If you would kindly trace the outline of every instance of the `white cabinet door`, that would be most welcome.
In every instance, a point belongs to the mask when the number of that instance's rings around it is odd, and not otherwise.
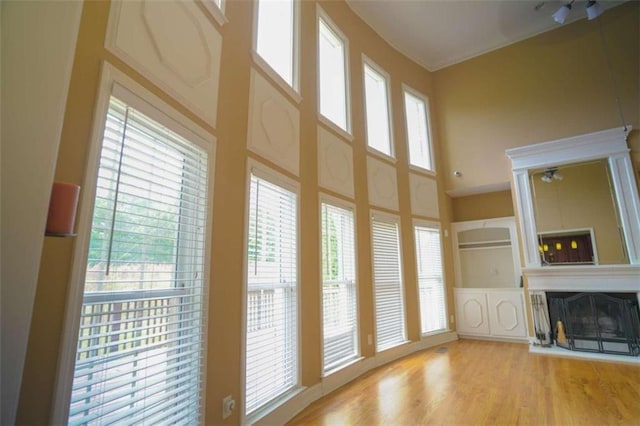
[[[492,336],[507,337],[527,337],[527,328],[525,319],[523,294],[521,288],[516,291],[494,291],[496,290],[487,291],[487,301],[491,334]]]
[[[487,310],[486,293],[482,291],[462,289],[456,289],[455,295],[457,316],[457,330],[459,334],[489,335],[490,331]]]

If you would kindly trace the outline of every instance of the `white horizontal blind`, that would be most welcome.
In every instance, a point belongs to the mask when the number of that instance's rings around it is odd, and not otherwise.
[[[432,169],[428,126],[427,107],[425,101],[407,91],[404,91],[405,108],[408,145],[409,145],[410,164],[430,170]]]
[[[387,83],[386,78],[365,62],[364,67],[365,99],[367,134],[367,145],[387,155],[392,156],[389,105]]]
[[[325,373],[335,369],[353,360],[358,356],[357,327],[357,300],[355,266],[355,240],[353,211],[322,202],[322,265],[323,287],[323,364]]]
[[[399,228],[397,220],[374,217],[372,221],[372,235],[374,271],[375,302],[376,314],[376,350],[380,351],[402,343],[406,340],[405,329],[405,316],[404,309],[399,240]]]
[[[207,153],[195,145],[112,96],[107,114],[98,174],[94,212],[87,264],[69,416],[69,424],[197,424],[201,418],[202,365],[205,306],[204,258],[207,209]]]
[[[246,342],[246,415],[250,414],[297,385],[298,379],[297,298],[297,195],[252,173],[251,178],[248,223],[248,248]]]
[[[347,121],[347,103],[346,76],[347,71],[345,65],[345,42],[330,26],[321,16],[318,21],[318,39],[319,89],[320,113],[344,130],[348,132]]]
[[[422,334],[446,329],[446,306],[442,267],[440,233],[439,229],[422,226],[415,226],[415,232],[418,278]]]

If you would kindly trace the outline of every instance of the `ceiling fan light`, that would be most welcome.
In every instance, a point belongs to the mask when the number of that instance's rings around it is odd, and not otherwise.
[[[562,6],[552,15],[552,17],[557,23],[562,24],[564,23],[572,8],[571,4],[566,4]]]
[[[603,13],[603,9],[601,5],[595,1],[593,0],[592,0],[587,3],[586,7],[586,11],[588,20],[592,20],[596,18],[602,14]]]

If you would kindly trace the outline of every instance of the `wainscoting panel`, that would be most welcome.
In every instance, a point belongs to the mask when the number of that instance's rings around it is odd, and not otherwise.
[[[398,210],[398,202],[397,179],[396,170],[393,166],[382,161],[369,156],[367,159],[368,187],[369,203],[376,206],[385,208],[396,211]]]
[[[222,38],[210,19],[194,1],[184,1],[174,2],[145,0],[147,1],[112,1],[106,44],[107,49],[215,128],[217,112],[220,58],[222,46]]]
[[[318,179],[320,186],[329,189],[354,199],[353,164],[353,154],[351,146],[333,133],[321,126],[318,126]]]
[[[247,142],[248,149],[262,156],[280,166],[297,175],[299,171],[299,135],[300,121],[298,109],[279,91],[254,69],[251,70],[251,80],[249,120],[249,132]]]
[[[412,173],[410,173],[410,182],[411,204],[412,213],[416,215],[424,216],[432,218],[439,218],[439,211],[437,187],[436,181],[431,178]]]

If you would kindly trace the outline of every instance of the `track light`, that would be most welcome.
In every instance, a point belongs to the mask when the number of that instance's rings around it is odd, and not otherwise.
[[[586,6],[586,11],[588,20],[592,20],[596,18],[602,14],[603,13],[603,9],[601,5],[594,0],[589,0]]]
[[[541,176],[541,180],[545,183],[551,183],[555,180],[559,180],[559,181],[563,179],[563,175],[559,173],[557,168],[553,167],[554,168],[549,168],[545,170],[543,175]]]
[[[572,8],[572,3],[573,5],[574,0],[571,1],[571,2],[564,5],[559,8],[552,16],[552,17],[557,23],[562,24],[564,23]]]

